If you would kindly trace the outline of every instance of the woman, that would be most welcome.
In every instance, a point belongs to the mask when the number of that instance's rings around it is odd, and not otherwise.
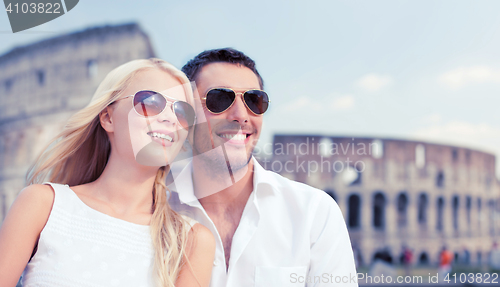
[[[71,118],[63,130],[38,158],[27,177],[29,186],[22,190],[13,204],[0,229],[0,286],[15,286],[22,272],[24,286],[175,286],[208,286],[215,249],[215,240],[208,229],[170,210],[166,197],[165,178],[171,161],[182,147],[194,119],[192,90],[185,75],[170,64],[157,59],[131,61],[111,71],[99,86],[90,104]],[[40,184],[48,177],[51,183]]]

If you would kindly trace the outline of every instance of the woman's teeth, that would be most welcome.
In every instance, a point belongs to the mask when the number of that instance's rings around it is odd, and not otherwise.
[[[244,141],[246,138],[246,134],[221,134],[220,136],[223,138],[229,139],[231,140]]]
[[[152,136],[150,137],[154,137],[164,139],[169,141],[172,142],[172,140],[173,140],[171,136],[165,134],[153,132],[154,133],[148,133],[148,135]]]

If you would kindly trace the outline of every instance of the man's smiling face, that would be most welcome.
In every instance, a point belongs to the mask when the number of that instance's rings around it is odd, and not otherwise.
[[[201,100],[201,105],[197,106],[197,114],[204,113],[207,123],[199,123],[195,128],[193,138],[193,149],[194,155],[200,155],[222,145],[225,150],[227,158],[219,153],[208,156],[208,153],[205,159],[217,164],[229,162],[232,170],[239,170],[247,165],[251,157],[251,155],[260,135],[263,120],[262,115],[255,115],[248,109],[243,101],[241,93],[248,90],[261,88],[257,77],[253,71],[244,66],[235,64],[220,62],[216,62],[204,66],[199,73],[196,79],[197,92],[200,98],[204,98],[206,94],[210,89],[217,88],[229,88],[233,90],[238,94],[232,106],[225,111],[219,114],[214,114],[207,110],[204,100]]]

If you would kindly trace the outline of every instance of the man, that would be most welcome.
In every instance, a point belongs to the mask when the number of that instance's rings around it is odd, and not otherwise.
[[[177,211],[192,217],[212,231],[216,239],[216,253],[210,286],[357,286],[354,259],[346,227],[340,209],[331,197],[324,192],[300,183],[288,180],[273,172],[264,170],[251,155],[260,135],[264,113],[269,102],[266,93],[262,91],[263,82],[252,60],[242,53],[230,48],[203,51],[184,66],[183,70],[191,81],[195,82],[195,97],[200,99],[196,107],[197,121],[190,136],[194,159],[178,175],[174,174],[175,186],[171,186],[170,204]]]

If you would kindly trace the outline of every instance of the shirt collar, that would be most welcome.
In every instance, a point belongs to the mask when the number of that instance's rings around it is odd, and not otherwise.
[[[268,190],[274,194],[278,189],[277,187],[281,185],[277,179],[277,175],[270,171],[264,169],[256,159],[252,157],[254,168],[253,180],[254,190]]]

